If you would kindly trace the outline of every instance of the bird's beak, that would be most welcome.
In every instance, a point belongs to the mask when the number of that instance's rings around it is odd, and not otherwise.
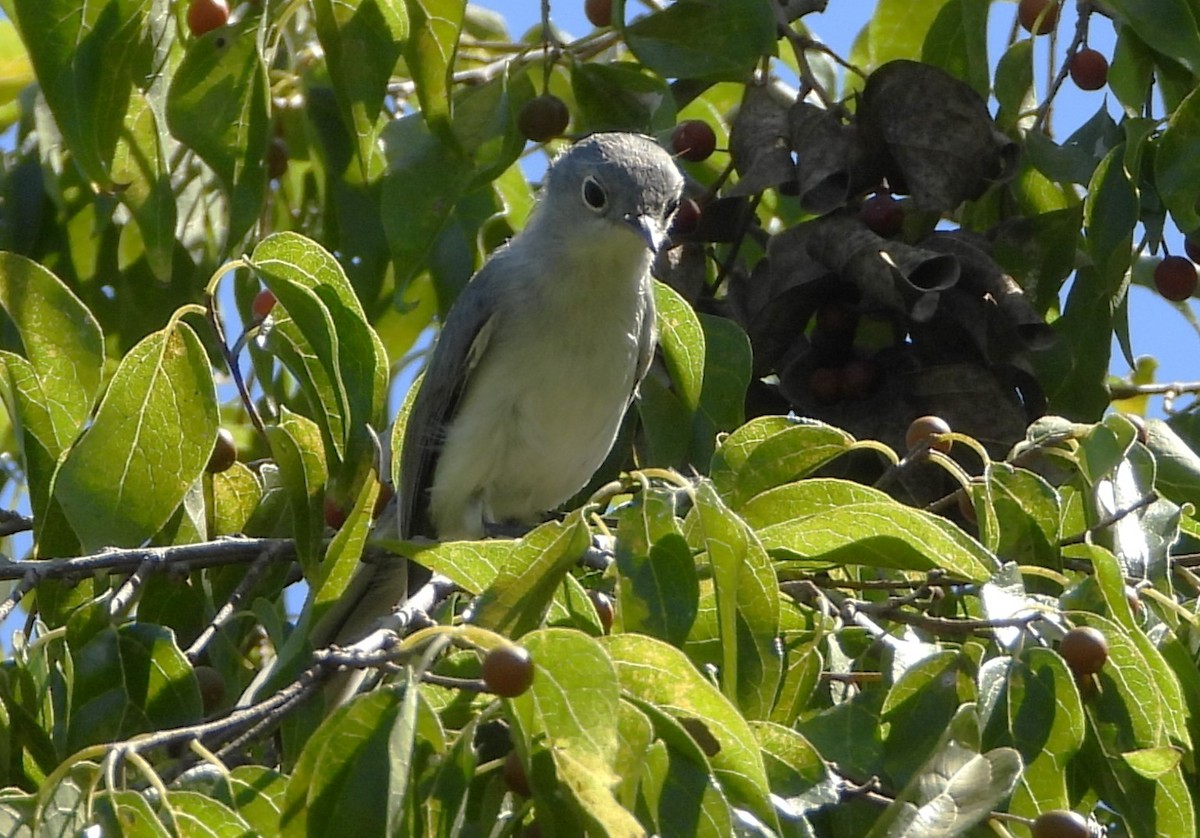
[[[641,238],[651,253],[657,255],[666,239],[666,232],[657,220],[645,215],[626,214],[623,219]]]

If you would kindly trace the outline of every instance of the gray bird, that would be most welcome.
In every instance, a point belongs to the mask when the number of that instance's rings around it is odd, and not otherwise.
[[[397,492],[399,536],[431,536],[442,540],[482,538],[493,524],[532,524],[584,488],[609,453],[624,415],[652,358],[655,339],[655,315],[650,268],[681,195],[683,179],[671,156],[647,136],[603,132],[586,137],[558,156],[548,168],[537,204],[524,229],[491,257],[465,288],[446,318],[405,427]],[[369,578],[356,584],[365,591],[348,624],[337,633],[340,643],[353,640],[406,595],[403,574],[365,569]]]

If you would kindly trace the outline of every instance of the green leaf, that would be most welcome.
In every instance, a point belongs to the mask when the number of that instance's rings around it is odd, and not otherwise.
[[[1183,65],[1195,75],[1200,75],[1200,36],[1193,8],[1187,0],[1157,0],[1152,4],[1147,4],[1141,0],[1110,0],[1110,5],[1117,13],[1147,44],[1151,44],[1156,51]]]
[[[717,605],[717,615],[723,653],[721,681],[724,693],[731,698],[748,718],[767,718],[781,677],[782,666],[777,639],[779,632],[779,603],[775,573],[770,561],[754,532],[723,503],[710,482],[700,481],[696,489],[693,519],[712,571]]]
[[[709,3],[702,0],[679,0],[664,9],[637,19],[623,30],[624,42],[641,63],[666,78],[701,78],[711,81],[723,80],[742,81],[763,57],[773,52],[776,38],[775,19],[771,9],[756,0],[725,0],[719,3]]]
[[[787,806],[784,810],[791,820],[823,806],[836,804],[839,799],[838,782],[821,756],[802,735],[785,726],[768,722],[751,722],[751,727],[763,751],[764,759],[773,796]]]
[[[633,634],[623,634],[603,638],[602,642],[615,663],[622,690],[668,713],[680,721],[697,719],[716,741],[718,748],[709,758],[717,779],[730,795],[767,824],[778,829],[776,815],[768,798],[769,787],[760,749],[751,729],[736,708],[697,671],[681,651],[651,638]]]
[[[258,47],[259,18],[252,15],[237,23],[218,28],[189,42],[186,52],[172,79],[167,102],[167,119],[172,134],[198,154],[220,179],[229,202],[228,227],[223,243],[227,248],[235,246],[257,220],[266,195],[267,177],[265,159],[269,133],[269,95],[267,71]]]
[[[1111,299],[1121,286],[1130,264],[1133,231],[1139,216],[1139,199],[1137,191],[1123,167],[1124,157],[1124,144],[1118,144],[1108,154],[1097,168],[1090,181],[1084,211],[1084,223],[1087,250]]]
[[[1060,501],[1057,491],[1045,480],[1033,472],[1009,466],[1003,463],[993,462],[986,467],[987,492],[996,520],[1000,539],[994,551],[1001,560],[1052,567],[1058,564],[1058,543],[1061,514]]]
[[[320,433],[315,423],[282,407],[279,425],[267,426],[266,434],[290,506],[297,552],[307,578],[314,578],[318,572],[316,562],[325,525],[323,510],[326,491],[325,457]]]
[[[432,131],[420,114],[411,114],[388,123],[381,136],[388,163],[388,172],[384,179],[381,198],[382,221],[399,279],[409,281],[424,269],[433,243],[452,215],[456,201],[465,193],[472,181],[474,173],[469,161],[452,141],[443,139]]]
[[[704,755],[679,722],[649,705],[644,710],[654,722],[654,730],[658,738],[647,751],[639,787],[640,811],[646,811],[655,827],[654,834],[668,838],[722,838],[733,833],[733,819],[729,803],[720,786],[713,778]]]
[[[1025,651],[1019,659],[1000,657],[985,661],[979,670],[980,719],[984,728],[983,741],[987,747],[1009,746],[1018,750],[1026,767],[1018,781],[1010,812],[1031,817],[1049,809],[1070,808],[1071,798],[1066,783],[1068,765],[1083,744],[1085,729],[1083,706],[1072,675],[1060,657],[1047,649],[1034,647]]]
[[[943,7],[953,0],[880,0],[868,24],[869,69],[877,68],[894,59],[921,59],[923,46],[932,26],[938,18]]]
[[[308,382],[313,403],[320,406],[322,421],[318,422],[325,442],[331,477],[342,491],[352,491],[374,465],[376,444],[371,430],[384,428],[389,369],[386,353],[376,333],[368,324],[361,304],[336,259],[316,243],[295,233],[277,233],[262,241],[247,260],[255,273],[274,294],[288,317],[280,317],[269,334],[279,333],[279,344],[291,347],[289,368],[303,382]]]
[[[513,166],[524,150],[526,142],[518,127],[517,120],[522,106],[537,94],[528,73],[505,73],[483,84],[468,86],[455,95],[453,127],[455,137],[474,170],[469,189],[482,189],[481,195],[488,199],[486,215],[490,219],[499,207],[494,208],[492,182]]]
[[[1174,423],[1185,422],[1187,417],[1181,416],[1170,424],[1158,419],[1147,419],[1147,446],[1154,455],[1157,468],[1155,488],[1168,498],[1180,504],[1190,503],[1200,509],[1200,457],[1196,453],[1193,446],[1189,446],[1176,430]]]
[[[212,491],[212,502],[208,527],[210,535],[214,537],[243,533],[248,522],[264,495],[263,487],[251,469],[243,463],[235,462],[231,469],[211,475]]]
[[[958,652],[943,650],[929,655],[904,668],[888,691],[881,709],[881,719],[888,724],[884,748],[884,766],[887,773],[897,784],[908,784],[942,744],[945,731],[962,704],[974,698],[973,685],[963,672]],[[901,649],[896,649],[894,667],[902,666]]]
[[[728,436],[721,444],[714,456],[710,472],[713,483],[732,508],[740,511],[744,505],[759,493],[809,475],[819,467],[849,450],[855,441],[847,432],[819,422],[787,420],[781,417],[764,417],[752,421]]]
[[[554,767],[553,783],[544,784],[536,755],[530,781],[541,812],[554,811],[564,796],[582,821],[600,834],[633,836],[640,832],[633,816],[619,804],[613,793],[620,779],[614,769],[618,751],[619,691],[616,671],[603,646],[581,632],[565,629],[543,629],[523,636],[522,643],[535,661],[536,673],[530,690],[507,703],[525,751],[544,738]]]
[[[574,115],[576,130],[582,133],[605,131],[631,131],[649,134],[669,130],[675,123],[674,99],[665,81],[659,76],[647,70],[626,62],[610,63],[584,62],[572,66],[571,87],[579,110]]]
[[[487,589],[482,592],[474,607],[473,623],[517,639],[539,625],[563,577],[578,561],[590,544],[590,533],[578,514],[573,514],[564,522],[547,522],[517,541],[510,560]]]
[[[169,139],[151,100],[140,91],[132,90],[125,129],[118,139],[112,166],[112,177],[119,186],[121,199],[134,215],[150,268],[155,277],[165,282],[170,280],[176,243],[177,202],[172,188],[169,167],[171,155],[178,150],[177,145]]]
[[[54,493],[86,551],[108,546],[138,546],[165,525],[205,469],[217,430],[218,416],[214,384],[206,352],[191,328],[176,320],[165,329],[142,340],[120,363],[91,425],[66,456],[55,477]]]
[[[654,288],[659,345],[677,395],[688,411],[694,411],[699,407],[705,372],[705,338],[703,329],[693,309],[679,293],[662,282],[654,281]]]
[[[996,117],[997,127],[1002,130],[1013,129],[1022,118],[1021,114],[1031,110],[1036,104],[1033,82],[1033,41],[1029,37],[1015,42],[1009,46],[996,65],[994,83],[994,91],[999,107]]]
[[[894,502],[887,494],[874,488],[850,481],[833,478],[810,478],[776,487],[755,495],[738,512],[749,526],[756,530],[837,509],[848,504],[879,502]]]
[[[757,533],[764,547],[806,563],[838,563],[923,571],[940,568],[956,576],[975,581],[984,581],[997,569],[996,559],[979,544],[945,519],[890,501],[855,503],[789,522],[783,522],[763,528]]]
[[[123,838],[169,838],[170,834],[145,797],[136,791],[118,790],[98,795],[95,801],[97,819],[107,834],[119,835]]]
[[[0,251],[0,305],[15,334],[0,344],[0,388],[22,453],[39,547],[48,554],[79,549],[69,533],[62,511],[51,495],[53,473],[60,456],[76,437],[91,412],[100,386],[104,359],[103,338],[99,325],[83,303],[51,272],[24,257]]]
[[[288,783],[279,827],[281,836],[336,834],[349,822],[362,834],[386,834],[393,766],[389,746],[392,730],[400,718],[403,694],[394,689],[381,689],[358,697],[334,711],[306,743]]]
[[[28,53],[12,21],[7,18],[0,22],[0,108],[5,108],[16,100],[19,94],[26,86],[34,81],[35,77]],[[8,125],[0,123],[0,127],[7,129]]]
[[[1167,127],[1160,137],[1154,161],[1154,180],[1159,195],[1180,229],[1190,232],[1200,226],[1200,213],[1197,208],[1200,197],[1200,92],[1192,92],[1172,113]]]
[[[407,11],[404,4],[369,0],[351,0],[335,3],[331,0],[315,0],[313,5],[317,35],[326,54],[326,62],[345,121],[357,140],[357,152],[364,182],[372,181],[381,173],[383,161],[375,145],[382,124],[380,119],[389,81],[402,54],[409,32]]]
[[[449,120],[452,114],[450,107],[452,74],[466,6],[465,0],[406,0],[411,35],[405,45],[404,54],[409,70],[415,83],[421,116],[435,134],[445,139],[450,139]]]
[[[138,68],[151,58],[154,44],[142,35],[153,4],[148,0],[112,0],[100,3],[81,3],[74,0],[15,0],[10,7],[24,40],[41,90],[64,140],[88,180],[103,189],[113,189],[110,167],[134,89],[131,81]]]
[[[982,4],[973,0],[948,0],[941,8],[925,36],[921,51],[921,62],[936,66],[965,81],[984,98],[990,93],[990,76],[987,48],[987,19],[989,4]]]
[[[677,529],[670,494],[651,489],[640,493],[637,502],[623,509],[619,521],[615,551],[618,580],[621,625],[624,631],[636,632],[659,638],[675,646],[681,646],[687,638],[697,613],[699,589],[696,565],[689,546]]]
[[[252,833],[250,825],[228,807],[210,797],[193,791],[176,790],[171,792],[166,803],[173,818],[178,834],[190,836],[212,836],[216,838],[241,838]]]
[[[1113,291],[1095,267],[1086,265],[1079,268],[1067,299],[1064,314],[1053,324],[1059,340],[1050,349],[1035,354],[1032,360],[1052,411],[1075,421],[1097,421],[1109,403],[1108,392],[1105,386],[1112,344],[1111,338],[1114,320]],[[1119,250],[1114,257],[1114,262],[1120,259]]]
[[[214,781],[211,794],[213,798],[233,811],[253,829],[262,834],[269,834],[278,829],[288,778],[274,770],[258,765],[241,765]]]
[[[191,667],[175,643],[174,635],[168,629],[146,623],[129,623],[117,629],[106,627],[72,649],[74,667],[67,749],[72,752],[91,744],[125,738],[142,732],[194,723],[200,719],[202,711],[200,695]]]
[[[1127,114],[1141,114],[1153,79],[1155,67],[1155,54],[1129,25],[1121,24],[1116,27],[1117,37],[1108,76],[1108,85]]]

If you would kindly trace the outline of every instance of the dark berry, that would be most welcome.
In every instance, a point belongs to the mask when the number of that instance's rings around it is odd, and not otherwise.
[[[1108,644],[1103,634],[1093,627],[1077,627],[1069,630],[1060,645],[1059,652],[1077,678],[1098,673],[1108,659]]]
[[[1189,259],[1178,256],[1167,256],[1156,267],[1153,274],[1155,286],[1161,296],[1171,301],[1180,302],[1189,298],[1195,293],[1197,286],[1197,266]]]
[[[904,217],[903,204],[888,194],[877,194],[866,200],[863,204],[860,214],[860,218],[866,226],[879,236],[889,238],[898,234],[903,229]]]
[[[1107,84],[1109,64],[1105,56],[1096,50],[1086,48],[1077,52],[1071,59],[1068,67],[1071,78],[1080,89],[1090,91],[1101,89]]]
[[[200,36],[226,24],[229,17],[229,8],[225,0],[191,0],[188,7],[186,16],[189,29],[193,36]]]
[[[1018,15],[1021,26],[1027,31],[1034,35],[1044,35],[1054,30],[1057,24],[1059,15],[1059,0],[1019,0]]]
[[[534,142],[543,142],[563,134],[569,122],[570,116],[567,106],[560,98],[551,94],[544,94],[524,103],[518,114],[518,128],[523,136]]]
[[[499,646],[492,650],[485,656],[482,666],[482,678],[488,690],[502,697],[511,698],[523,694],[530,686],[534,677],[535,667],[529,652],[521,646]]]
[[[596,27],[606,27],[611,25],[612,15],[612,0],[585,0],[584,8],[586,19]]]
[[[946,453],[951,449],[952,441],[947,439],[937,439],[938,436],[950,433],[951,429],[948,423],[942,418],[932,415],[926,415],[913,420],[906,431],[905,443],[910,452],[928,439],[930,449]]]
[[[218,473],[226,471],[233,466],[237,458],[237,449],[232,434],[226,428],[219,428],[214,446],[210,454],[206,469],[210,473]]]
[[[711,126],[700,120],[688,120],[678,124],[675,128],[672,137],[672,147],[675,153],[684,160],[691,162],[700,162],[705,160],[714,152],[716,145],[716,136]]]

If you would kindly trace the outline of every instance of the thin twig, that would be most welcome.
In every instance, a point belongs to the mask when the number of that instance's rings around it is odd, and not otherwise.
[[[1091,2],[1079,2],[1078,7],[1078,13],[1075,34],[1066,51],[1063,62],[1051,83],[1045,99],[1039,107],[1030,131],[1040,131],[1048,127],[1048,121],[1051,108],[1058,91],[1061,87],[1069,73],[1071,59],[1081,46],[1086,43]],[[1051,43],[1052,54],[1055,45]]]
[[[258,538],[236,538],[230,537],[196,544],[128,549],[106,549],[94,554],[70,558],[0,562],[0,581],[24,579],[27,574],[34,574],[38,582],[48,579],[72,579],[107,572],[133,572],[145,561],[159,567],[172,567],[187,570],[250,562],[269,549],[275,561],[293,561],[296,555],[294,542],[290,539]]]
[[[1088,538],[1098,532],[1117,523],[1129,515],[1153,504],[1158,498],[1157,493],[1151,492],[1141,498],[1129,507],[1117,510],[1103,517],[1096,523],[1083,532],[1061,539],[1058,543],[1060,547],[1085,543]]]
[[[1110,385],[1108,388],[1109,400],[1127,399],[1142,395],[1168,395],[1175,396],[1186,393],[1200,393],[1200,380],[1191,382],[1172,382],[1137,384],[1127,384],[1123,383]]]
[[[270,549],[256,557],[232,593],[185,653],[188,660],[194,665],[203,653],[209,642],[215,637],[218,630],[235,614],[241,603],[257,583],[273,560]]]
[[[39,577],[35,572],[27,571],[13,590],[0,605],[0,624],[6,619],[29,591],[36,587]]]
[[[0,538],[21,532],[31,531],[34,526],[34,522],[32,518],[23,515],[13,510],[4,510],[0,509]]]

